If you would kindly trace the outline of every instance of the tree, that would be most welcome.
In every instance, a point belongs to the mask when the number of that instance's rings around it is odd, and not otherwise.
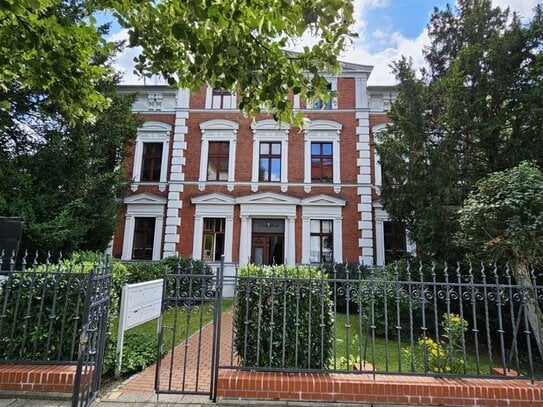
[[[457,211],[476,182],[487,174],[513,167],[524,160],[533,160],[539,164],[543,163],[543,83],[543,13],[541,5],[535,8],[533,19],[527,24],[522,24],[517,15],[493,7],[490,0],[460,0],[455,9],[434,10],[428,28],[431,44],[424,50],[427,66],[418,77],[409,62],[403,59],[394,64],[393,68],[399,80],[398,97],[391,109],[392,124],[380,135],[381,143],[376,145],[384,170],[382,197],[383,205],[393,219],[405,222],[420,252],[443,258],[458,258],[463,249],[455,243],[454,234],[458,227]]]
[[[97,111],[106,107],[108,102],[107,98],[96,89],[96,82],[104,77],[112,77],[112,73],[107,66],[94,63],[96,57],[111,54],[115,45],[107,42],[101,37],[102,31],[96,27],[92,14],[96,9],[92,6],[93,2],[81,0],[3,0],[0,4],[0,82],[0,109],[5,112],[10,110],[11,104],[18,102],[11,98],[13,88],[40,95],[46,105],[60,112],[73,121],[80,120],[90,120]]]
[[[104,250],[111,239],[116,223],[116,218],[119,208],[116,197],[126,185],[121,168],[121,163],[130,142],[134,139],[139,119],[130,112],[134,96],[119,95],[116,91],[116,82],[101,82],[99,91],[111,100],[110,107],[98,115],[94,124],[77,123],[72,125],[56,114],[41,122],[35,133],[36,139],[27,148],[18,150],[16,154],[4,154],[0,159],[0,214],[22,216],[24,220],[23,238],[20,249],[32,252],[62,251],[66,253],[76,250]],[[25,110],[32,115],[32,105]],[[28,131],[23,128],[10,131]]]
[[[200,88],[204,83],[238,92],[242,99],[240,106],[245,112],[253,114],[265,107],[282,119],[294,119],[290,94],[299,94],[303,97],[328,99],[327,83],[319,73],[325,71],[334,72],[340,67],[337,58],[349,38],[353,9],[352,0],[213,0],[182,1],[174,0],[155,1],[109,0],[3,0],[0,7],[0,109],[9,110],[12,100],[4,92],[15,87],[24,91],[29,90],[43,98],[72,121],[89,120],[101,109],[106,108],[109,100],[94,87],[98,80],[111,74],[106,66],[94,63],[97,55],[108,55],[116,46],[105,41],[93,15],[100,10],[113,13],[122,25],[130,29],[130,46],[139,46],[143,48],[137,64],[138,71],[145,75],[161,74],[170,84],[192,89]],[[305,34],[311,34],[322,37],[316,45],[298,54],[284,52],[281,48]]]
[[[540,353],[543,359],[543,315],[538,303],[538,296],[534,288],[530,269],[531,265],[543,264],[543,173],[534,163],[524,162],[517,166],[500,172],[495,172],[477,182],[476,188],[468,197],[459,213],[460,228],[457,237],[459,243],[478,255],[494,261],[507,261],[511,266],[512,273],[517,283],[530,288],[526,300],[529,321]]]
[[[187,2],[172,0],[135,2],[127,0],[118,0],[115,5],[115,14],[123,26],[130,29],[130,46],[142,46],[142,52],[137,61],[137,71],[148,75],[159,74],[165,77],[170,84],[192,89],[199,89],[205,84],[234,91],[241,97],[240,108],[251,115],[266,109],[282,120],[301,119],[301,113],[293,117],[291,93],[298,94],[303,98],[312,99],[316,98],[329,99],[328,83],[320,74],[325,71],[331,73],[339,70],[338,55],[344,48],[351,34],[349,28],[353,21],[353,0],[203,0]],[[305,47],[303,51],[295,54],[283,51],[288,43],[309,34],[320,38],[314,47]]]

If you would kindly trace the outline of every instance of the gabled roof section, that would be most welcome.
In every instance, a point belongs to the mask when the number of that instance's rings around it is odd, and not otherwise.
[[[244,204],[264,204],[291,205],[295,205],[299,204],[300,200],[291,196],[283,195],[271,192],[264,192],[257,194],[253,194],[237,198],[235,203]]]
[[[369,74],[373,71],[373,67],[374,66],[357,64],[345,62],[340,61],[343,71],[343,73],[347,73],[364,72]]]
[[[344,199],[339,198],[331,196],[324,194],[313,196],[300,200],[300,204],[304,206],[345,206],[346,202]]]
[[[132,195],[124,198],[124,203],[133,205],[136,204],[160,204],[165,205],[168,200],[164,197],[148,193],[142,193],[140,194]]]
[[[213,193],[194,197],[190,200],[194,204],[222,205],[227,204],[232,205],[235,203],[235,199],[233,197],[229,196],[219,193]]]

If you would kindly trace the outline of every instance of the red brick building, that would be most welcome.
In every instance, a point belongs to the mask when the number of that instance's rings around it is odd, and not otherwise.
[[[193,93],[164,86],[125,86],[121,91],[138,92],[133,110],[143,115],[145,122],[139,129],[130,159],[126,163],[127,174],[132,181],[131,190],[126,196],[113,244],[113,255],[124,260],[156,260],[175,254],[216,262],[223,253],[227,262],[239,263],[288,264],[333,261],[382,265],[388,259],[411,249],[402,226],[389,221],[379,202],[381,172],[378,160],[371,146],[375,133],[384,128],[395,90],[390,87],[368,87],[366,83],[373,67],[346,63],[342,75],[327,78],[338,96],[328,103],[302,101],[294,95],[294,107],[303,111],[308,119],[308,126],[302,130],[264,116],[253,119],[244,117],[236,107],[236,97],[230,93],[209,88]]]

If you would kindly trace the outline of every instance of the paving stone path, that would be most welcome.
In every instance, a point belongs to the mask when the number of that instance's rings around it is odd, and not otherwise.
[[[173,351],[165,355],[160,364],[160,377],[159,388],[164,391],[185,392],[209,392],[211,387],[211,363],[212,355],[213,323],[209,323],[201,330],[195,333],[186,341],[175,347]],[[130,378],[110,394],[110,398],[120,397],[123,393],[155,393],[155,385],[156,363]],[[221,364],[230,364],[231,357],[232,331],[232,316],[231,312],[224,312],[221,319],[221,343],[220,356]]]

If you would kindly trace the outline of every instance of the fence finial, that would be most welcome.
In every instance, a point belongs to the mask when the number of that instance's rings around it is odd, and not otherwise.
[[[24,254],[22,258],[21,265],[22,271],[25,271],[27,262],[27,258],[28,252],[25,248],[25,250]]]

